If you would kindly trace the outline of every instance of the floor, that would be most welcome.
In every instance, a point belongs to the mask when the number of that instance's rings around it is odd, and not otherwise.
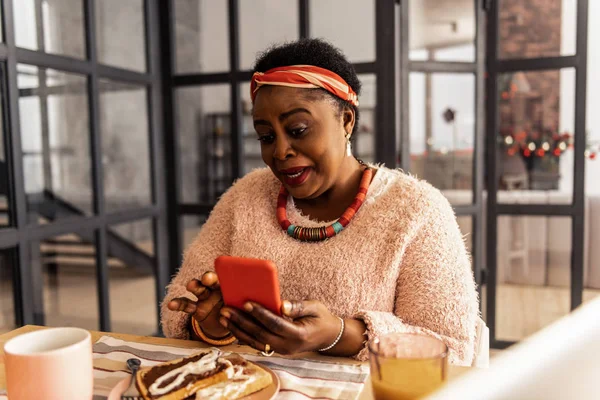
[[[497,286],[496,309],[496,338],[500,340],[517,341],[527,337],[569,313],[570,305],[570,292],[568,288],[547,287],[503,284]],[[584,303],[600,296],[600,290],[585,289],[583,295]],[[485,310],[485,301],[483,299],[482,309]],[[485,291],[484,289],[481,297],[485,299]]]
[[[56,277],[49,273],[44,274],[44,291],[43,291],[45,322],[47,326],[76,326],[99,331],[97,284],[95,267],[91,265],[74,265],[64,264],[59,266]],[[145,276],[129,271],[120,264],[109,266],[109,293],[112,331],[143,335],[154,335],[157,331],[157,307],[155,281],[154,276]],[[0,333],[14,329],[12,287],[9,281],[3,279],[0,283]]]

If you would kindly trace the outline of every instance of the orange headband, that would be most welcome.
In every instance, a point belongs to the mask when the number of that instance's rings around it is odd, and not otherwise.
[[[251,97],[253,104],[259,88],[264,85],[270,85],[300,88],[320,88],[324,89],[343,100],[348,101],[355,106],[359,104],[357,95],[354,91],[340,76],[333,72],[323,68],[309,65],[295,65],[289,66],[274,68],[263,73],[257,72],[253,74],[250,85]]]

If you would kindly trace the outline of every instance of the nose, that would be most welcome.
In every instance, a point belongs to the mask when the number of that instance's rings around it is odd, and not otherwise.
[[[283,161],[293,156],[294,152],[290,142],[285,134],[277,134],[276,137],[273,156],[275,159]]]

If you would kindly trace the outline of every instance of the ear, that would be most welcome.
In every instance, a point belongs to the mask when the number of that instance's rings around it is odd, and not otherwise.
[[[352,134],[354,128],[355,122],[355,113],[353,109],[349,107],[347,107],[343,110],[342,114],[342,118],[344,127],[346,134]]]

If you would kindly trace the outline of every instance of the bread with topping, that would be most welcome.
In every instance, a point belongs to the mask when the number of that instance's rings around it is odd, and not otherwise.
[[[259,366],[246,360],[240,356],[235,354],[225,357],[232,363],[233,369],[233,375],[226,381],[216,383],[199,390],[196,394],[195,400],[236,400],[257,392],[271,385],[273,381],[271,374]]]
[[[146,400],[186,400],[190,399],[231,400],[239,399],[263,389],[272,384],[272,375],[259,366],[248,361],[239,355],[231,353],[226,354],[216,349],[210,349],[190,356],[142,369],[138,373],[136,379],[136,385],[142,397]]]
[[[145,400],[182,400],[192,397],[198,390],[217,383],[225,381],[233,374],[233,366],[230,362],[221,357],[222,353],[216,349],[211,349],[180,359],[174,360],[148,368],[139,369],[136,379],[136,384],[140,393]]]

